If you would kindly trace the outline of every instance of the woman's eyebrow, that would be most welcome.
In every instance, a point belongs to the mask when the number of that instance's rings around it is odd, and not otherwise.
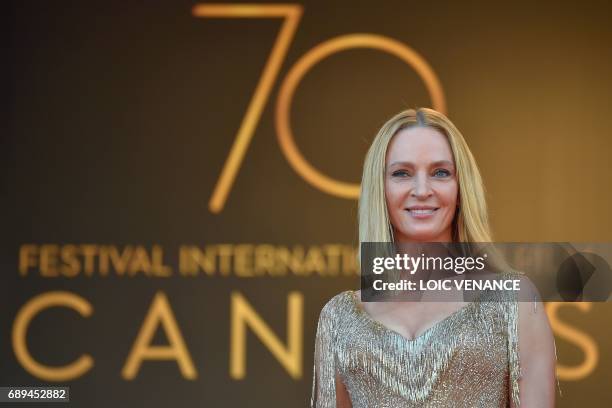
[[[438,160],[440,161],[436,161],[431,164],[433,166],[447,166],[454,167],[453,163],[451,161],[445,160]]]
[[[415,165],[411,162],[407,161],[397,161],[390,163],[387,167],[389,168],[395,166],[413,166]]]

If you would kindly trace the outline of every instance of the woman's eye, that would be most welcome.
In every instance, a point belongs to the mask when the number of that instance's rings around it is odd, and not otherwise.
[[[439,177],[446,177],[451,175],[450,171],[449,171],[445,169],[438,169],[434,172],[434,176]]]
[[[392,176],[398,177],[402,177],[409,176],[408,172],[404,170],[397,170],[392,173]]]

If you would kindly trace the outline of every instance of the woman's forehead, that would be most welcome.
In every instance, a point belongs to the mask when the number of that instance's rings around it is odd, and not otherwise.
[[[406,161],[415,163],[446,160],[454,162],[452,152],[446,136],[438,130],[432,127],[412,127],[400,130],[391,140],[387,151],[386,160],[387,164],[400,161]]]

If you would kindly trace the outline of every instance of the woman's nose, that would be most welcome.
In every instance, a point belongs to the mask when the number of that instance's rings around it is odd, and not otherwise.
[[[423,175],[417,175],[414,180],[414,185],[412,191],[412,196],[419,198],[426,198],[433,194],[431,188],[429,181],[427,177]]]

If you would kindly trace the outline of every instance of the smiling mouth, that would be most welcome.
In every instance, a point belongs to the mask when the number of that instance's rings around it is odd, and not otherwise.
[[[406,209],[410,215],[417,216],[423,216],[430,215],[434,213],[440,208],[429,208],[427,209]]]

